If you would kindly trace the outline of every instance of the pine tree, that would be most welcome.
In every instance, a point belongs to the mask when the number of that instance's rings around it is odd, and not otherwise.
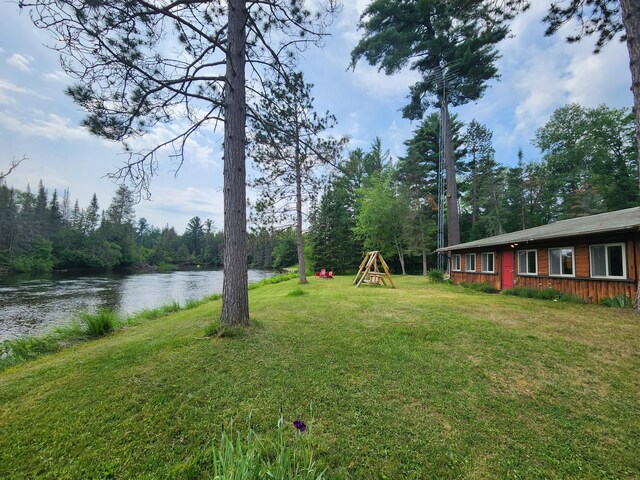
[[[190,252],[197,257],[201,255],[204,242],[205,233],[203,224],[199,216],[195,216],[190,219],[187,225],[183,238],[186,242]]]
[[[66,188],[63,193],[63,199],[61,207],[61,211],[62,217],[65,223],[69,222],[71,218],[71,214],[70,195],[69,188]]]
[[[332,0],[315,1],[313,12],[300,0],[257,2],[245,0],[229,0],[225,2],[178,0],[169,3],[145,2],[78,2],[74,0],[21,0],[20,7],[30,9],[36,26],[47,29],[55,36],[65,71],[82,82],[67,89],[73,100],[88,112],[83,124],[93,133],[108,139],[123,142],[130,156],[127,163],[113,176],[131,181],[137,189],[148,192],[149,182],[157,171],[159,150],[172,143],[181,166],[189,137],[202,128],[208,129],[224,124],[223,158],[224,226],[225,231],[223,301],[220,321],[222,325],[249,325],[246,226],[246,116],[256,95],[260,95],[260,82],[269,70],[288,77],[294,70],[297,51],[310,42],[319,43],[325,34],[325,27],[337,13],[338,5]],[[176,112],[182,112],[179,132],[168,141],[144,151],[131,151],[128,140],[149,132],[159,124],[171,121]]]
[[[527,187],[527,183],[525,179],[525,173],[524,156],[522,148],[518,149],[518,161],[516,166],[507,169],[506,174],[506,194],[505,201],[507,206],[507,210],[504,223],[505,230],[508,232],[525,229],[531,226],[528,221],[528,214],[526,206]]]
[[[84,212],[80,209],[78,199],[76,199],[71,215],[71,223],[72,227],[75,231],[84,233],[85,227],[84,228],[85,223]]]
[[[467,164],[469,172],[467,181],[468,185],[467,203],[471,211],[471,226],[470,239],[472,240],[504,233],[504,209],[505,183],[504,168],[495,161],[495,153],[492,143],[492,133],[485,125],[473,120],[468,126],[465,138]]]
[[[99,206],[96,194],[94,193],[92,196],[90,203],[86,210],[84,217],[84,221],[86,226],[86,231],[90,233],[94,231],[97,228],[100,221]]]
[[[35,231],[37,236],[46,236],[48,233],[47,229],[49,224],[48,197],[47,191],[44,186],[42,180],[39,180],[38,191],[34,208]]]
[[[434,248],[437,230],[437,211],[440,207],[446,210],[446,202],[440,206],[441,200],[438,196],[438,165],[440,161],[440,115],[433,113],[427,117],[413,133],[413,137],[405,142],[407,149],[407,155],[398,159],[396,170],[397,178],[401,185],[403,193],[411,207],[410,213],[412,218],[406,225],[407,243],[411,252],[419,252],[422,257],[423,272],[426,276],[428,267],[427,262],[428,251]],[[462,169],[461,162],[463,151],[463,143],[459,133],[462,127],[462,123],[458,121],[454,114],[452,121],[455,157],[458,171]]]
[[[457,187],[453,140],[449,111],[449,105],[456,106],[481,98],[488,81],[497,75],[496,61],[499,56],[494,46],[506,36],[508,29],[484,0],[458,1],[426,0],[375,0],[366,7],[359,26],[364,30],[364,36],[352,52],[352,66],[363,57],[372,65],[376,65],[387,74],[394,74],[407,66],[421,74],[422,78],[410,88],[410,102],[403,111],[404,116],[411,119],[421,118],[429,107],[439,107],[443,124],[444,138],[443,146],[447,176],[447,207],[448,245],[460,243]]]
[[[260,190],[260,198],[256,205],[256,212],[261,222],[271,225],[293,220],[296,228],[297,247],[300,284],[307,284],[303,236],[303,205],[315,201],[322,181],[321,174],[323,166],[336,165],[346,139],[336,139],[326,136],[326,132],[336,125],[335,117],[327,113],[321,116],[314,111],[314,100],[311,93],[313,85],[306,83],[301,73],[296,73],[283,82],[270,82],[266,84],[268,92],[260,104],[262,114],[250,122],[255,132],[249,153],[261,175],[252,185]]]
[[[135,212],[134,208],[135,202],[132,191],[128,187],[121,185],[117,189],[110,205],[106,213],[106,220],[112,224],[117,225],[129,225],[133,226],[135,216]]]

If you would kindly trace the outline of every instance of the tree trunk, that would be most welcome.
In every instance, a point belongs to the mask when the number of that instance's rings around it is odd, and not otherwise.
[[[456,177],[455,161],[453,149],[453,137],[446,98],[441,98],[441,115],[443,124],[444,140],[444,149],[446,176],[447,218],[448,246],[456,245],[460,243],[459,219]]]
[[[401,266],[402,276],[406,275],[404,256],[403,251],[399,242],[396,237],[394,240],[399,258],[399,259]]]
[[[302,213],[302,188],[301,167],[301,163],[299,141],[299,132],[297,132],[296,137],[295,167],[296,171],[296,223],[297,245],[297,249],[299,269],[299,280],[300,284],[307,284],[308,282],[306,276],[306,267],[304,255],[303,235],[302,228],[303,224]]]
[[[225,95],[224,169],[224,265],[222,311],[220,319],[220,325],[249,325],[249,315],[247,267],[246,200],[246,172],[245,159],[246,135],[245,131],[246,119],[245,62],[245,27],[247,20],[246,0],[228,0],[228,42]]]
[[[497,176],[494,176],[492,184],[492,192],[491,194],[493,202],[495,222],[495,229],[493,235],[499,235],[505,233],[503,227],[501,223],[500,208],[500,204],[498,201],[496,189],[498,184],[498,180]]]
[[[473,230],[477,222],[479,214],[477,186],[478,181],[477,164],[476,153],[475,148],[472,152],[471,171],[471,205],[472,213],[471,224]]]
[[[428,273],[427,254],[427,253],[426,249],[423,249],[422,252],[423,272],[423,276],[426,276]]]
[[[622,18],[626,33],[626,42],[629,53],[632,82],[631,90],[633,94],[634,102],[634,111],[636,123],[636,135],[638,152],[637,163],[640,183],[640,2],[637,0],[620,0],[622,12]]]

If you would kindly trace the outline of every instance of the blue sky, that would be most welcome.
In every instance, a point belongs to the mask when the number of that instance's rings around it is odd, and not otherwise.
[[[0,31],[0,142],[3,146],[0,161],[1,172],[13,158],[29,157],[8,179],[7,183],[23,190],[29,183],[34,191],[41,178],[50,192],[69,188],[72,202],[77,198],[81,207],[86,207],[93,193],[97,194],[101,208],[107,208],[116,187],[104,176],[125,161],[120,146],[92,136],[79,126],[83,114],[63,92],[69,81],[60,69],[57,54],[42,45],[50,43],[48,33],[34,28],[25,12],[20,14],[15,3],[1,2],[0,9],[3,27]],[[512,36],[498,45],[502,56],[498,64],[501,80],[492,82],[481,101],[452,110],[466,123],[475,118],[493,131],[497,160],[504,164],[514,164],[519,146],[524,149],[526,160],[536,160],[540,155],[531,144],[535,130],[544,124],[555,109],[571,101],[591,107],[604,103],[613,107],[630,107],[632,103],[627,46],[616,41],[606,46],[600,55],[592,55],[593,39],[577,44],[565,44],[562,34],[546,39],[541,21],[548,2],[534,2],[535,6],[512,23]],[[405,103],[409,87],[416,79],[413,72],[405,71],[390,77],[361,62],[354,71],[348,69],[351,50],[360,37],[356,23],[368,0],[347,1],[341,14],[330,28],[331,36],[323,49],[312,48],[304,54],[302,65],[307,81],[314,83],[317,111],[329,110],[339,119],[334,134],[350,136],[349,148],[367,148],[377,135],[394,158],[404,155],[404,143],[418,125],[402,118],[400,110]],[[212,218],[221,229],[223,213],[222,192],[221,132],[203,131],[190,142],[183,168],[174,176],[176,166],[167,155],[160,157],[159,175],[152,181],[150,201],[143,201],[136,206],[137,217],[145,217],[156,226],[173,225],[181,233],[190,217]],[[149,146],[171,134],[170,124],[141,139],[140,144]]]

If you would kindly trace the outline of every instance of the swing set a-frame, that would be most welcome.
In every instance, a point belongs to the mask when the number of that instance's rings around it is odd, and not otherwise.
[[[392,288],[396,288],[392,279],[387,265],[379,251],[371,251],[373,252],[368,252],[360,265],[357,275],[353,282],[356,286],[357,289],[361,284],[378,285],[384,284],[383,285],[387,286],[386,280],[388,280]],[[381,264],[383,272],[381,272],[377,262]]]

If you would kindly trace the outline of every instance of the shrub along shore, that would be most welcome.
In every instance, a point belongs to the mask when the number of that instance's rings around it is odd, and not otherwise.
[[[255,473],[305,460],[314,466],[306,478],[374,478],[633,478],[640,469],[640,356],[640,323],[632,311],[480,293],[415,277],[393,277],[399,288],[353,287],[350,278],[312,279],[310,285],[300,286],[294,279],[250,291],[252,327],[222,333],[212,320],[219,316],[220,302],[211,300],[146,321],[129,322],[95,341],[72,344],[58,352],[0,371],[0,478],[213,478],[227,457],[239,456],[246,466],[258,457],[263,465]],[[218,331],[218,335],[206,338],[205,331]]]

